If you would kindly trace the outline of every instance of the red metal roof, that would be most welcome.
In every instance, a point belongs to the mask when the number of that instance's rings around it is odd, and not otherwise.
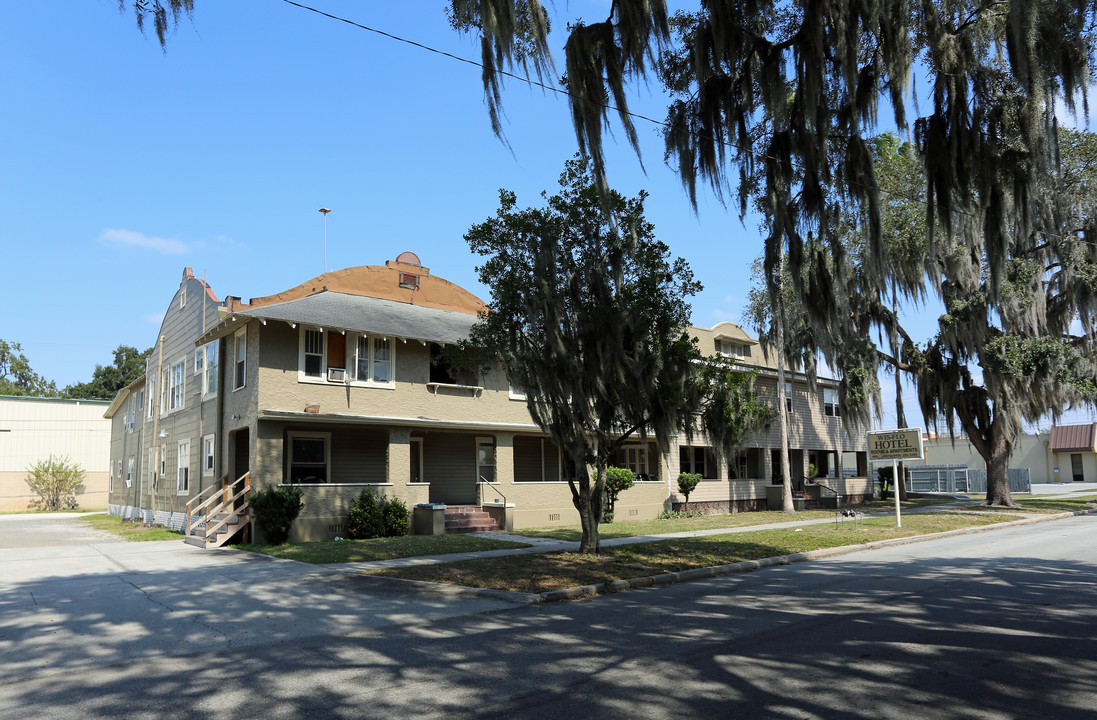
[[[1097,423],[1082,425],[1060,426],[1052,426],[1049,442],[1049,450],[1053,452],[1092,452],[1097,451]]]

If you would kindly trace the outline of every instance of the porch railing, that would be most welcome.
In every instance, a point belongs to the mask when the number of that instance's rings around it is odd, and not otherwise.
[[[489,481],[480,474],[478,485],[479,504],[484,506],[484,487],[488,486],[502,498],[502,504],[506,504],[507,500],[505,494],[500,490],[496,490],[496,485]]]
[[[213,485],[188,502],[185,521],[186,536],[196,535],[199,527],[204,525],[201,534],[206,544],[219,547],[231,537],[248,525],[250,517],[246,500],[251,488],[249,471],[236,480],[230,483],[227,475],[222,477],[219,486]],[[231,524],[238,526],[230,532],[227,526]],[[218,533],[224,537],[218,538]]]

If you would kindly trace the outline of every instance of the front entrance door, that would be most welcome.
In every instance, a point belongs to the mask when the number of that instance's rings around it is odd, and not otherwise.
[[[1083,469],[1082,456],[1080,453],[1075,453],[1071,455],[1072,474],[1074,482],[1084,482],[1085,479]]]

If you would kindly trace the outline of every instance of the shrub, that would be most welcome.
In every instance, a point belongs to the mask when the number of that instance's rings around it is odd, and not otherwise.
[[[699,483],[702,477],[699,473],[681,473],[678,477],[678,489],[680,493],[684,495],[686,507],[688,510],[689,496]]]
[[[55,511],[63,509],[75,509],[78,505],[76,495],[83,483],[85,472],[79,464],[71,461],[67,456],[56,457],[52,455],[28,467],[25,480],[32,490],[39,495],[39,499],[31,503],[36,508],[49,511]]]
[[[257,526],[264,532],[270,544],[280,545],[286,542],[292,525],[303,507],[302,490],[298,487],[270,487],[252,494],[248,499],[248,504],[254,515]]]
[[[620,493],[632,487],[635,481],[635,473],[630,470],[611,466],[606,468],[605,475],[606,475],[604,495],[604,500],[602,504],[603,512],[602,522],[609,523],[613,522],[615,501]]]
[[[349,539],[366,539],[378,537],[391,537],[407,535],[410,528],[408,508],[404,502],[396,498],[378,498],[371,490],[363,489],[356,502],[348,512],[346,531]]]
[[[396,498],[390,498],[381,502],[385,537],[406,536],[410,530],[408,509],[404,502]]]
[[[367,489],[363,489],[354,505],[349,509],[346,527],[347,536],[351,539],[365,539],[382,536],[384,532],[384,517],[382,508],[375,494]]]
[[[677,511],[665,510],[659,515],[658,519],[684,519],[704,516],[704,513],[700,510],[681,510]]]

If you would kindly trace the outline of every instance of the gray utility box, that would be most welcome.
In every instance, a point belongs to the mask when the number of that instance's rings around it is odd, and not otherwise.
[[[440,535],[445,534],[445,515],[446,505],[439,503],[425,503],[416,505],[413,511],[413,534],[420,535]]]

